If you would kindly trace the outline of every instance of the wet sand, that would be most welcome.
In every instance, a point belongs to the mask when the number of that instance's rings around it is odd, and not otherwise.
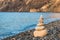
[[[37,38],[33,36],[33,33],[35,29],[29,30],[26,31],[13,36],[7,38],[1,39],[4,40],[60,40],[60,20],[52,22],[51,23],[45,24],[45,26],[48,30],[48,33],[45,37],[41,38],[37,37]]]

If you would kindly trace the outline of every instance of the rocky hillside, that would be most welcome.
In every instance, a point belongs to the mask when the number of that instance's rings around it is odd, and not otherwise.
[[[0,0],[0,11],[7,12],[5,11],[12,12],[60,12],[60,0]]]

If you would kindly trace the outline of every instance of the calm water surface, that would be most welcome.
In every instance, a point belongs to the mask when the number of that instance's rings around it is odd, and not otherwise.
[[[23,12],[19,13],[10,12],[12,13],[6,12],[7,13],[3,12],[0,12],[0,39],[8,37],[19,33],[27,30],[35,28],[37,23],[38,23],[38,22],[40,15],[43,15],[44,19],[44,23],[47,24],[50,22],[55,21],[60,19],[58,18],[49,18],[47,17],[54,16],[56,14],[48,13],[31,13],[25,12],[27,13]],[[60,15],[60,14],[59,13],[59,15]]]

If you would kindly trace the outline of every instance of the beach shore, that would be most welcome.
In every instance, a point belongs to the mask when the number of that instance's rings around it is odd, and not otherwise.
[[[26,31],[13,36],[2,39],[3,40],[60,40],[60,20],[52,22],[51,23],[45,24],[45,29],[46,27],[48,29],[48,33],[45,37],[41,38],[37,37],[37,38],[33,36],[33,33],[35,29],[29,30]]]

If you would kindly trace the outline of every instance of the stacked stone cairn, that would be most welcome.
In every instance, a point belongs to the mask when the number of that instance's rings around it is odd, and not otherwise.
[[[37,27],[36,27],[34,32],[33,33],[34,37],[43,37],[47,35],[48,33],[48,32],[44,25],[44,19],[42,15],[40,17],[39,23],[37,25]]]

